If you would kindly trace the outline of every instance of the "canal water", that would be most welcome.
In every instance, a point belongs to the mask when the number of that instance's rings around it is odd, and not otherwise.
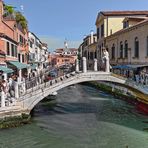
[[[54,99],[56,99],[56,104],[51,106],[50,101],[42,102],[37,105],[34,110],[33,113],[32,123],[31,124],[16,128],[3,130],[0,130],[0,148],[148,148],[148,120],[147,116],[141,114],[136,110],[134,106],[128,103],[113,97],[110,95],[91,87],[82,85],[77,85],[65,88],[59,91],[57,96]],[[49,98],[53,99],[53,97]]]

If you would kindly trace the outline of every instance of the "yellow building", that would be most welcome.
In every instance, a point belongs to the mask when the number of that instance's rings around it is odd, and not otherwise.
[[[126,25],[132,25],[132,23],[135,24],[135,21],[131,21],[130,24],[127,23],[129,22],[124,19],[128,17],[141,17],[141,19],[147,16],[148,15],[148,11],[101,11],[100,13],[99,11],[96,21],[97,37],[97,56],[100,61],[100,65],[101,63],[102,51],[102,47],[105,46],[105,38],[124,28],[125,28]],[[126,23],[123,23],[124,22]]]
[[[106,38],[106,45],[109,51],[110,59],[112,65],[132,64],[137,65],[143,65],[148,64],[148,18],[139,22],[137,18],[137,23],[135,18],[134,17],[135,21],[135,24],[130,25],[130,27],[127,26],[127,27],[111,35]],[[128,19],[129,24],[131,23],[130,19]]]

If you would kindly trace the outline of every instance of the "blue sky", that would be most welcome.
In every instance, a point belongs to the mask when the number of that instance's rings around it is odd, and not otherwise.
[[[12,5],[16,7],[16,10],[20,10],[20,6],[23,5],[24,9],[24,14],[26,17],[29,23],[29,30],[34,33],[48,43],[49,49],[52,50],[56,48],[59,48],[64,46],[64,42],[65,38],[67,39],[70,47],[78,47],[84,36],[90,33],[90,30],[94,30],[94,33],[96,30],[95,25],[95,21],[98,13],[99,11],[108,10],[147,10],[148,6],[148,0],[4,0],[5,3]]]

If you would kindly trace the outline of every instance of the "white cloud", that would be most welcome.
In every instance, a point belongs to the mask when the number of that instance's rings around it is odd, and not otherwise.
[[[65,40],[61,38],[50,37],[44,36],[40,36],[42,37],[38,37],[40,38],[42,42],[44,42],[48,44],[48,48],[50,52],[51,52],[58,48],[63,48],[64,46],[64,42]],[[79,41],[75,40],[68,41],[70,40],[66,41],[68,42],[68,47],[73,48],[78,48],[81,43],[81,41],[77,40]]]

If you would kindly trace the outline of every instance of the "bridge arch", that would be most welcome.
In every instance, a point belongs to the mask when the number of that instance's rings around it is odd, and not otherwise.
[[[80,83],[84,82],[95,81],[105,81],[117,83],[124,84],[125,82],[125,80],[123,79],[121,79],[111,75],[111,73],[103,72],[89,72],[85,73],[79,73],[72,76],[70,76],[63,80],[59,81],[58,81],[52,85],[48,84],[51,82],[47,82],[45,86],[45,84],[41,84],[43,85],[39,87],[41,88],[34,91],[31,93],[29,93],[20,98],[20,103],[25,112],[30,113],[31,110],[42,100],[46,97],[54,92],[59,90],[63,88],[71,85]]]

